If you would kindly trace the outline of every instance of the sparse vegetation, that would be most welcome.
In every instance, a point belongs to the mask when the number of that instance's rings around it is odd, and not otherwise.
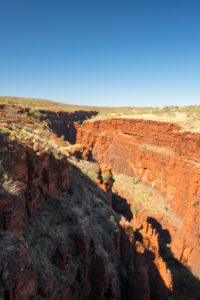
[[[111,215],[107,221],[106,219],[103,225],[103,227],[106,233],[109,235],[113,236],[119,231],[117,223],[115,220],[115,219],[113,215]]]
[[[193,202],[193,206],[196,207],[199,205],[199,200],[198,199],[194,199]]]
[[[131,207],[131,211],[133,215],[133,217],[137,217],[138,215],[138,210],[139,210],[138,206],[137,206],[133,204]]]
[[[3,166],[0,164],[0,175],[3,175],[1,176],[5,175],[6,172]]]
[[[32,117],[37,118],[35,119],[39,119],[43,116],[40,111],[36,110],[35,109],[32,113]]]
[[[139,176],[138,178],[137,176],[133,178],[133,183],[134,185],[138,183],[139,181]]]
[[[143,144],[140,148],[140,152],[143,153],[145,152],[146,148],[145,144],[144,146]]]
[[[9,179],[9,176],[7,172],[6,171],[3,175],[3,179],[6,181],[10,180]]]
[[[110,178],[110,175],[107,173],[103,174],[102,177],[103,181],[105,184],[109,182]]]
[[[134,203],[135,206],[139,207],[141,206],[151,214],[160,214],[164,216],[167,215],[168,218],[170,218],[170,222],[176,226],[177,228],[181,228],[183,222],[175,215],[170,207],[169,203],[165,200],[161,193],[153,188],[148,186],[141,182],[136,183],[138,184],[133,184],[133,178],[125,175],[113,173],[114,180],[113,191],[119,195],[123,194],[123,198],[127,199],[130,204]],[[169,208],[166,211],[165,207]]]
[[[97,117],[92,118],[94,119],[121,118],[129,118],[142,119],[155,120],[165,122],[175,122],[181,126],[183,131],[190,131],[199,132],[200,124],[200,105],[194,105],[182,107],[174,106],[166,106],[161,108],[157,107],[105,107],[83,106],[64,104],[47,100],[33,99],[29,98],[9,97],[0,97],[0,104],[16,104],[20,105],[24,107],[30,107],[32,112],[34,112],[36,120],[40,118],[39,112],[34,111],[45,109],[43,110],[62,111],[66,111],[85,110],[89,111],[90,110],[97,111],[98,113]],[[27,118],[27,116],[23,116],[20,118]]]

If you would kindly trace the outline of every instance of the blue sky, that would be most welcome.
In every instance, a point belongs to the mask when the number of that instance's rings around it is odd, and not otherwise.
[[[73,0],[0,0],[0,96],[17,96],[56,100],[67,103],[106,106],[152,106],[200,104],[200,0]]]

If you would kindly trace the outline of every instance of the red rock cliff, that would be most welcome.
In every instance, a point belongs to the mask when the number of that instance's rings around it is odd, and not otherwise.
[[[93,158],[100,162],[112,167],[114,172],[125,174],[131,176],[138,176],[142,182],[146,183],[159,190],[171,204],[174,212],[182,220],[181,237],[177,230],[172,233],[172,250],[174,255],[182,262],[192,269],[193,273],[200,274],[200,264],[198,259],[200,255],[199,238],[200,226],[199,209],[200,205],[199,201],[200,197],[200,134],[181,131],[179,125],[159,122],[141,120],[121,119],[109,119],[104,121],[84,122],[77,130],[77,134],[76,143],[84,145],[92,149]]]

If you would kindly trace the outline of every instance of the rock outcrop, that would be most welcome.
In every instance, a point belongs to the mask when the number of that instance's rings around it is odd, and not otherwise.
[[[73,156],[77,159],[82,159],[88,161],[90,161],[92,157],[92,148],[86,147],[88,146],[80,145],[72,145],[74,146],[70,146],[70,148],[68,148],[67,152],[72,156]]]
[[[97,179],[97,183],[108,196],[111,201],[112,199],[112,189],[113,183],[114,181],[112,172],[111,168],[109,168],[105,165],[103,164],[99,166],[98,167],[97,174],[98,172]]]

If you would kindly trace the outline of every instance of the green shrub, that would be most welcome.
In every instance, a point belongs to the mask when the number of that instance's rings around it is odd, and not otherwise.
[[[196,199],[194,199],[192,204],[193,204],[194,207],[197,207],[199,205],[199,201]]]
[[[104,183],[108,183],[111,177],[110,176],[108,173],[106,173],[102,175],[103,181]]]
[[[4,167],[0,165],[0,175],[4,175],[6,173]]]
[[[140,147],[140,152],[144,153],[146,149],[146,147],[147,146],[143,145]]]
[[[133,178],[133,184],[137,184],[139,181],[139,176],[138,178],[137,176]]]
[[[4,127],[3,126],[0,130],[1,131],[4,133],[10,133],[10,130],[8,128]]]
[[[3,179],[6,181],[10,180],[9,179],[9,174],[8,173],[4,173],[3,175]]]
[[[34,117],[39,119],[40,117],[41,119],[42,114],[38,111],[34,111],[33,114]]]
[[[165,211],[168,211],[169,210],[168,206],[166,206],[164,207]]]

